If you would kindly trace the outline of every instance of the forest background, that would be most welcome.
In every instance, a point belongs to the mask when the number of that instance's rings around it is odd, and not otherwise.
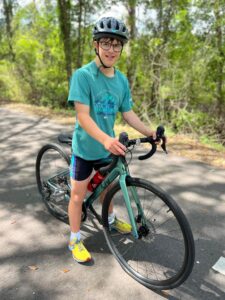
[[[68,109],[67,101],[69,82],[73,71],[93,59],[94,55],[92,44],[92,31],[93,23],[102,16],[111,15],[123,18],[130,31],[130,41],[124,48],[123,53],[117,67],[126,74],[129,80],[135,105],[134,109],[145,122],[152,120],[157,123],[162,123],[170,127],[174,132],[193,133],[204,139],[208,139],[225,146],[225,89],[224,80],[225,44],[224,40],[225,26],[225,0],[153,0],[146,1],[130,0],[126,1],[94,0],[32,0],[28,1],[16,0],[0,0],[0,101],[19,102],[60,109]],[[116,7],[118,11],[112,11]]]

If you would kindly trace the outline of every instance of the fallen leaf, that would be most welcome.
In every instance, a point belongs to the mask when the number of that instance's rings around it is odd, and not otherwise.
[[[62,271],[65,273],[69,272],[71,270],[67,269],[63,269]]]
[[[32,265],[34,266],[28,266],[29,269],[34,271],[39,269],[38,268],[36,265]]]

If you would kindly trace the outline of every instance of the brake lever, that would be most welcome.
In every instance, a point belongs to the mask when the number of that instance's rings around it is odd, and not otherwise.
[[[164,127],[161,125],[157,127],[156,136],[156,141],[158,141],[162,140],[162,142],[161,147],[166,154],[168,154],[167,150],[166,149],[166,139],[165,134],[164,136],[165,131]]]
[[[166,147],[166,137],[164,137],[166,136],[162,137],[162,142],[161,147],[166,154],[168,154]]]

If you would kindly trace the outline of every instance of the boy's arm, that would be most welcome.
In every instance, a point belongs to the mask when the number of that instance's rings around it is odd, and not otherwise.
[[[90,116],[90,109],[88,105],[85,105],[78,102],[75,102],[75,107],[77,114],[77,119],[80,125],[89,135],[102,144],[105,148],[107,150],[116,155],[125,155],[125,153],[126,147],[117,140],[119,139],[113,138],[111,137],[101,130]]]
[[[124,120],[132,127],[145,136],[151,136],[154,138],[156,138],[156,132],[152,130],[149,129],[139,118],[133,110],[130,110],[130,111],[122,113],[123,117]]]

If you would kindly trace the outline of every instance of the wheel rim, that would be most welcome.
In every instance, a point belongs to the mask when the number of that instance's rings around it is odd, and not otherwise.
[[[157,287],[165,287],[170,288],[185,280],[187,276],[186,272],[188,261],[188,243],[179,223],[174,216],[173,207],[168,206],[167,200],[162,201],[163,195],[161,194],[156,195],[148,188],[144,185],[136,183],[137,187],[137,192],[141,199],[142,205],[147,221],[147,229],[143,227],[137,207],[134,201],[132,201],[132,207],[136,214],[137,227],[139,232],[139,240],[135,239],[131,234],[127,235],[122,235],[117,232],[113,232],[106,228],[105,233],[109,245],[111,249],[116,255],[123,268],[132,276],[143,284],[148,286]],[[118,217],[128,222],[129,220],[125,206],[124,201],[121,200],[123,196],[119,186],[109,198],[113,196],[114,209]],[[132,198],[130,190],[128,187],[130,197]]]
[[[40,152],[40,156],[37,160],[36,171],[38,187],[41,194],[44,202],[51,213],[55,216],[64,221],[68,224],[68,204],[70,196],[70,189],[69,182],[70,184],[69,171],[69,159],[67,155],[58,147],[54,145],[50,145],[43,148],[43,151]]]

